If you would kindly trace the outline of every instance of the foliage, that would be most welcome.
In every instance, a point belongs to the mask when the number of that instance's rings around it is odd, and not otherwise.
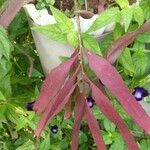
[[[72,127],[74,135],[78,134],[77,130],[81,130],[79,134],[79,149],[83,150],[90,149],[96,149],[96,146],[91,138],[87,124],[83,121],[79,126],[75,126],[83,118],[82,113],[83,109],[81,109],[81,114],[78,108],[86,107],[75,103],[76,109],[76,113],[70,119],[66,120],[63,119],[64,112],[58,113],[64,104],[56,103],[53,108],[47,110],[47,112],[51,110],[52,117],[57,114],[57,115],[45,129],[39,138],[33,138],[35,128],[39,118],[33,112],[27,111],[25,107],[27,102],[35,100],[38,96],[42,81],[44,77],[37,53],[35,51],[35,47],[27,21],[26,16],[23,10],[21,10],[12,23],[7,31],[1,27],[0,30],[0,106],[0,149],[15,149],[19,150],[24,149],[34,149],[38,146],[39,150],[70,149],[70,140]],[[133,31],[137,31],[141,26],[145,20],[149,20],[150,16],[149,15],[150,8],[148,4],[150,0],[142,0],[139,6],[135,4],[130,8],[128,6],[128,2],[125,0],[122,1],[116,0],[116,2],[120,8],[117,7],[109,9],[102,13],[102,17],[104,20],[99,17],[87,32],[82,34],[83,42],[84,47],[99,55],[108,55],[107,50],[111,50],[110,45],[120,37],[125,34],[125,39],[128,39],[128,32]],[[149,42],[149,31],[136,37],[135,34],[133,40],[129,39],[129,43],[125,44],[121,48],[123,52],[119,59],[117,59],[115,66],[126,83],[131,90],[139,85],[149,90],[150,90],[149,85],[150,80],[149,73]],[[93,95],[97,105],[92,108],[93,109],[86,108],[86,119],[93,135],[97,137],[101,135],[92,131],[92,127],[99,128],[93,119],[93,125],[90,120],[95,116],[101,128],[101,134],[108,149],[112,150],[115,149],[125,150],[127,147],[119,133],[117,127],[121,130],[123,129],[114,120],[112,114],[107,114],[106,109],[99,111],[99,106],[103,106],[97,99],[96,87],[90,82]],[[73,26],[69,18],[51,6],[53,15],[54,15],[58,24],[41,27],[35,27],[34,30],[45,35],[49,38],[56,41],[68,43],[74,48],[78,48],[78,34],[73,30]],[[106,90],[107,94],[113,105],[129,128],[139,145],[141,150],[149,150],[149,137],[144,133],[142,129],[137,126],[121,107],[114,97]],[[140,110],[134,114],[134,108],[130,107],[136,107],[135,102],[126,103],[127,99],[121,99],[117,94],[118,89],[115,89],[107,83],[104,75],[105,68],[101,74],[100,78],[107,87],[117,98],[124,107],[127,112],[144,128],[148,130],[145,122],[146,116],[142,114],[142,119],[145,117],[143,124],[139,117],[141,112]],[[107,25],[114,22],[116,23],[114,31],[110,34],[106,35],[99,43],[91,36],[90,32],[94,31]],[[69,81],[68,86],[64,88],[62,93],[57,100],[57,102],[66,102],[71,93],[75,87],[71,88],[70,83],[73,83],[77,71]],[[98,76],[99,76],[96,71],[103,66],[98,62],[92,65],[93,60],[97,59],[95,55],[92,52],[92,56],[85,54],[89,60],[89,64]],[[62,77],[57,80],[57,83],[51,83],[56,85],[57,89],[54,94],[55,95],[66,77],[62,71],[55,74],[65,77],[60,81]],[[56,124],[60,127],[57,135],[51,134],[49,127]],[[114,74],[108,78],[110,79],[112,85],[118,88],[120,84],[114,83],[113,80]],[[34,64],[33,71],[30,78],[28,72],[33,63],[29,60],[33,60]],[[88,67],[86,74],[89,76],[96,76]],[[38,109],[44,109],[47,103],[47,100],[44,106],[43,102]],[[54,1],[43,1],[49,5],[53,5]],[[112,110],[112,109],[107,103],[108,112]],[[97,145],[102,142],[94,139]],[[64,64],[71,60],[65,58]],[[39,0],[40,6],[44,3]],[[145,99],[149,102],[149,96]],[[71,69],[63,66],[61,68]],[[111,72],[107,70],[107,75]],[[97,63],[98,67],[93,66]],[[128,128],[125,133],[128,134]],[[128,143],[127,139],[125,137],[126,143]],[[55,79],[55,75],[51,79]],[[124,132],[120,133],[124,136]],[[131,146],[135,146],[133,142]],[[91,115],[93,111],[94,116]],[[125,45],[127,48],[124,50]],[[117,81],[120,82],[119,78]],[[109,121],[106,117],[110,119]]]

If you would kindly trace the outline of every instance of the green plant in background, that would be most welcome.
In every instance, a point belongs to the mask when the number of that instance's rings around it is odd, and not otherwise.
[[[50,126],[46,128],[40,139],[33,138],[33,133],[38,120],[34,113],[26,110],[26,103],[30,101],[34,101],[38,95],[42,80],[44,75],[42,71],[31,35],[24,12],[21,10],[12,23],[9,28],[8,33],[2,28],[0,28],[0,104],[0,145],[1,149],[6,149],[11,150],[33,149],[38,146],[40,150],[70,149],[70,139],[73,123],[73,119],[63,121],[63,113],[61,113],[55,118],[51,124],[51,126],[58,124],[58,133],[54,135],[51,133]],[[140,6],[134,5],[130,8],[127,7],[127,1],[121,1],[115,0],[122,10],[115,8],[107,9],[109,10],[102,13],[103,19],[97,19],[89,31],[95,30],[100,27],[103,27],[109,23],[116,22],[116,26],[113,32],[104,37],[99,44],[88,32],[82,34],[84,48],[85,47],[92,50],[99,55],[104,55],[107,47],[115,40],[122,36],[125,32],[134,31],[140,26],[142,25],[144,20],[148,20],[150,17],[149,13],[150,9],[148,4],[149,0],[144,0],[140,2]],[[150,33],[148,32],[137,37],[134,41],[132,45],[128,46],[118,60],[116,64],[116,67],[121,74],[127,85],[132,89],[137,86],[141,86],[150,91],[149,81],[150,83],[149,70],[150,65],[148,61],[150,56],[149,53]],[[33,29],[41,33],[54,40],[68,43],[75,48],[78,46],[77,33],[73,31],[72,23],[61,13],[51,6],[53,15],[54,15],[57,21],[57,26],[50,25],[43,27],[37,27]],[[104,117],[95,105],[92,109],[96,118],[100,124],[105,143],[110,150],[118,149],[123,150],[127,149],[114,124]],[[115,107],[119,112],[127,124],[140,145],[142,150],[150,150],[149,143],[150,143],[149,136],[145,135],[141,129],[139,129],[122,109],[113,96],[109,93],[108,93]],[[79,150],[97,149],[89,134],[86,123],[85,122],[81,127]],[[35,63],[31,77],[28,76],[28,71],[32,65],[33,61]],[[54,1],[43,1],[49,5],[53,5]],[[89,69],[87,73],[93,75]],[[149,101],[149,97],[147,97],[145,101]],[[123,26],[119,22],[124,22]],[[43,2],[39,1],[40,5]],[[62,34],[62,30],[65,32]]]

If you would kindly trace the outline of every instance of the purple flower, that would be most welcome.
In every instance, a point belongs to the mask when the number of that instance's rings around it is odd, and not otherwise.
[[[141,87],[136,87],[133,93],[131,94],[134,95],[134,96],[137,101],[141,101],[144,97],[148,96],[149,94],[147,90]]]
[[[33,111],[33,106],[35,102],[34,100],[33,102],[31,102],[27,103],[26,107],[28,111]]]
[[[58,126],[56,125],[52,126],[51,127],[51,131],[54,135],[55,134],[58,132]]]
[[[95,102],[93,98],[91,97],[87,97],[87,102],[89,107],[92,108],[94,106]]]

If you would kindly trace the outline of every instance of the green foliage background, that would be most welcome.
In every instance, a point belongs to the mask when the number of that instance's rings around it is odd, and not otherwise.
[[[32,150],[36,149],[43,150],[65,150],[70,149],[70,143],[71,131],[73,123],[73,117],[69,120],[63,120],[63,112],[61,112],[45,130],[39,139],[33,137],[34,131],[39,118],[32,112],[26,110],[26,103],[33,101],[37,98],[42,81],[45,78],[41,67],[36,49],[24,10],[22,9],[15,18],[7,31],[0,27],[0,149],[5,150]],[[116,4],[118,4],[118,8],[110,9],[103,14],[103,19],[97,19],[95,24],[88,31],[95,31],[98,27],[102,27],[114,21],[116,22],[116,26],[113,32],[109,34],[98,43],[87,32],[82,35],[84,46],[98,54],[102,55],[106,52],[106,48],[115,40],[126,32],[133,31],[143,24],[144,20],[150,19],[150,0],[142,0],[139,6],[135,5],[132,9],[127,7],[129,3],[125,0],[116,0]],[[150,67],[150,32],[138,36],[133,44],[126,48],[121,56],[116,63],[116,67],[131,90],[137,86],[142,86],[150,91],[150,77],[149,73]],[[44,34],[48,37],[58,41],[67,42],[75,48],[77,45],[77,35],[72,29],[72,25],[64,15],[51,6],[51,9],[57,21],[58,26],[60,25],[60,31],[51,30],[56,34],[51,34],[49,26],[42,28],[37,27],[33,29]],[[104,139],[106,144],[110,150],[125,150],[127,149],[119,133],[114,124],[107,119],[101,114],[96,106],[93,107],[93,112],[100,124]],[[108,93],[109,96],[117,110],[125,121],[138,142],[141,150],[150,150],[150,139],[131,119],[124,111],[112,95]],[[79,150],[96,150],[96,147],[87,128],[86,122],[83,122],[81,129]],[[50,130],[50,126],[56,124],[59,126],[59,132],[55,135],[51,134]],[[39,1],[36,7],[44,7],[50,4],[53,4],[53,1]],[[125,22],[123,27],[119,22],[118,17],[113,16],[118,13],[119,10],[119,17]],[[28,71],[32,68],[33,63],[34,65],[32,74]],[[92,76],[91,70],[87,70],[88,74]],[[60,18],[66,20],[64,25]],[[150,102],[150,96],[145,101]],[[1,7],[4,1],[0,1],[0,5]],[[63,35],[60,34],[63,29]],[[113,20],[110,19],[111,16]]]

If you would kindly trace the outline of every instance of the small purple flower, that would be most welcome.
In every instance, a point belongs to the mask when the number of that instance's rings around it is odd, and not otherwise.
[[[35,102],[34,100],[33,102],[31,102],[27,103],[26,107],[28,111],[33,111],[33,106]]]
[[[55,134],[58,132],[58,126],[56,125],[52,126],[51,127],[51,131],[54,135]]]
[[[137,101],[141,101],[144,97],[148,96],[149,94],[147,90],[141,87],[136,87],[133,93],[131,94],[134,95],[134,96]]]
[[[89,107],[92,108],[94,106],[95,102],[93,98],[91,97],[87,97],[87,102]]]

